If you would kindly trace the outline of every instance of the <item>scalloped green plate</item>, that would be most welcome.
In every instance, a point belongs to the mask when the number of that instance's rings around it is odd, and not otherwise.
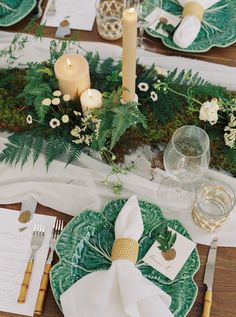
[[[37,1],[35,0],[0,0],[0,26],[4,26],[4,27],[12,25],[18,22],[31,12],[36,5]]]
[[[204,52],[208,51],[211,47],[226,47],[232,45],[236,40],[236,0],[222,0],[204,12],[204,21],[202,24],[201,29],[197,37],[193,43],[187,48],[181,48],[176,45],[173,41],[172,37],[167,37],[149,28],[145,29],[148,34],[154,37],[161,39],[164,45],[170,48],[181,51],[190,52]],[[177,0],[162,0],[162,8],[166,11],[174,15],[180,15],[182,11],[182,8],[179,4]],[[143,5],[149,5],[154,0],[145,0]]]
[[[59,257],[59,261],[51,270],[50,275],[51,287],[56,301],[61,310],[60,295],[78,280],[89,273],[99,270],[109,269],[111,262],[110,256],[114,237],[114,227],[115,221],[126,200],[121,199],[109,202],[100,213],[88,210],[73,218],[63,231],[56,245],[56,251]],[[169,279],[143,262],[142,259],[155,240],[155,230],[159,230],[163,222],[164,218],[158,206],[143,201],[139,201],[139,205],[141,209],[144,226],[144,231],[139,243],[139,257],[136,265],[141,271],[143,275],[170,295],[172,299],[170,308],[175,317],[182,317],[186,316],[195,301],[198,289],[193,277],[199,268],[200,262],[196,248],[192,253],[173,282]],[[168,220],[168,226],[190,239],[190,237],[188,233],[181,223],[175,220]]]

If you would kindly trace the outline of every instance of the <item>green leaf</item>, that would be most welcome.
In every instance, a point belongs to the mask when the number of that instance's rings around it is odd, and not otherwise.
[[[82,146],[79,145],[74,143],[70,143],[69,146],[68,157],[67,162],[66,166],[67,165],[76,160],[80,155],[82,150]]]
[[[42,135],[37,135],[34,140],[34,142],[32,146],[33,156],[33,164],[35,164],[38,159],[43,147],[43,145],[44,139]]]
[[[47,169],[52,162],[52,161],[62,157],[66,152],[69,146],[69,142],[62,137],[56,134],[54,136],[54,134],[50,136],[46,145],[45,154],[45,158]]]

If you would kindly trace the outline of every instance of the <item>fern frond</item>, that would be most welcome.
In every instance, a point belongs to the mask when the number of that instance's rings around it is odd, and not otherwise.
[[[82,146],[74,143],[70,143],[69,145],[68,156],[66,166],[77,159],[80,155],[82,150]]]
[[[68,147],[69,149],[69,144],[67,140],[66,140],[62,137],[58,135],[52,135],[48,138],[45,150],[45,158],[47,169],[52,162],[52,161],[62,157],[62,156],[66,154]]]

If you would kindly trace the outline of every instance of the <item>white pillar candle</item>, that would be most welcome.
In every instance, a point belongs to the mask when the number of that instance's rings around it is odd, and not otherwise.
[[[89,66],[87,61],[82,55],[74,54],[66,54],[57,59],[54,68],[56,77],[58,81],[58,85],[63,94],[69,94],[72,99],[76,97],[77,95],[80,96],[82,92],[89,88],[90,88],[90,83]]]
[[[88,89],[82,93],[80,97],[80,100],[83,113],[85,114],[89,113],[92,109],[101,107],[102,105],[102,95],[99,90],[93,89]]]
[[[122,86],[124,90],[122,94],[122,98],[125,103],[128,102],[134,101],[135,97],[135,89],[136,67],[136,58],[137,36],[137,11],[133,8],[128,9],[124,10],[123,15],[123,42],[122,71]]]

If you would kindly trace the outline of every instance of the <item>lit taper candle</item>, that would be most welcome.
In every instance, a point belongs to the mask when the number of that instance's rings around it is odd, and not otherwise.
[[[130,8],[123,11],[123,45],[122,68],[122,85],[123,89],[122,98],[124,103],[134,101],[135,97],[135,90],[136,68],[136,58],[137,36],[137,13],[134,8]]]

